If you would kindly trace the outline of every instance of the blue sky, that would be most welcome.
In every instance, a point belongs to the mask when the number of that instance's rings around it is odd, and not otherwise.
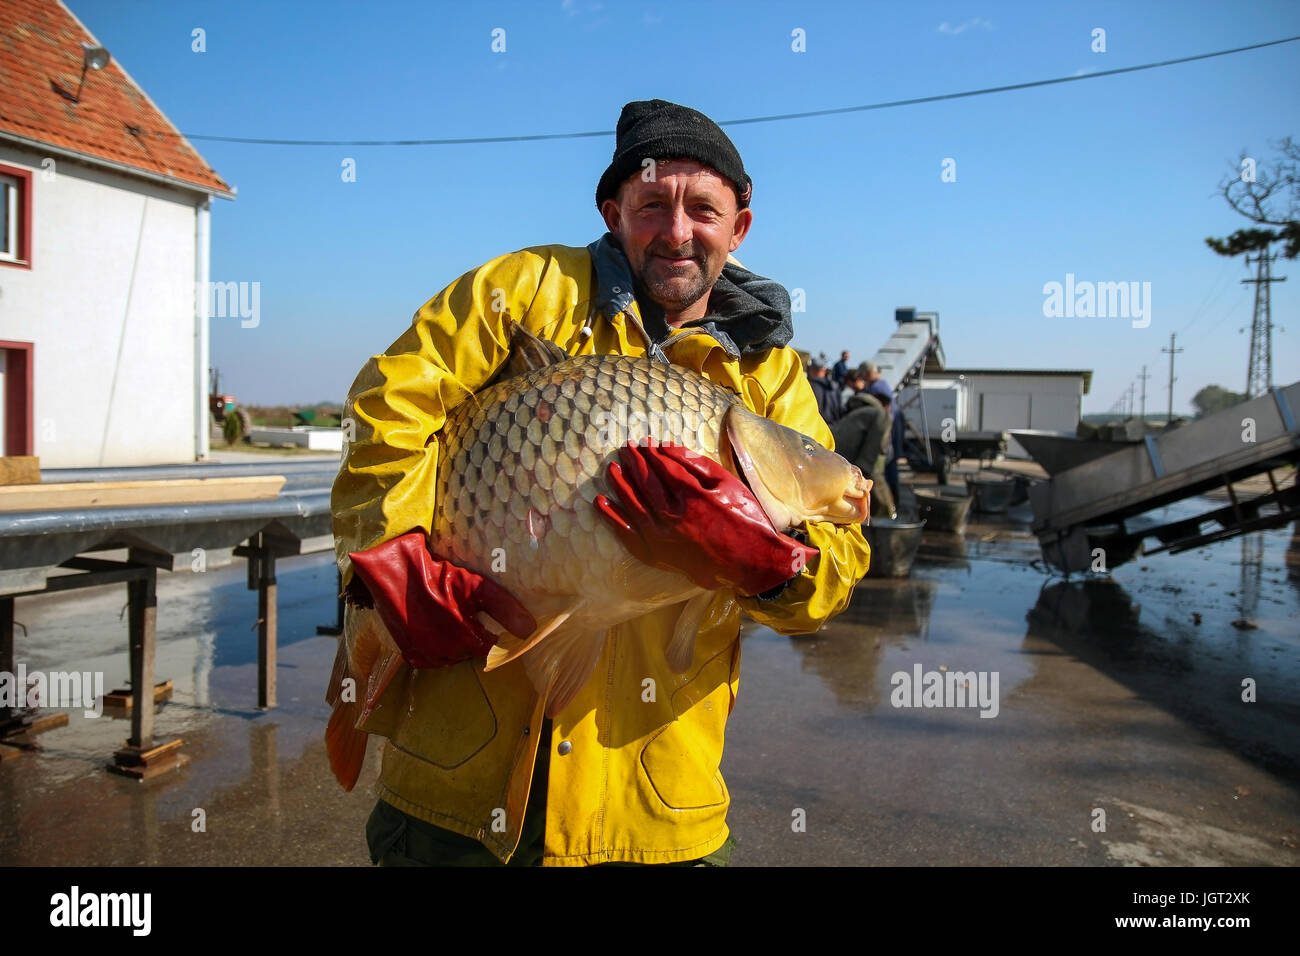
[[[1275,155],[1269,144],[1300,131],[1299,42],[1156,70],[890,110],[728,127],[755,182],[755,225],[738,254],[747,267],[805,291],[807,311],[796,316],[795,346],[867,359],[890,334],[896,305],[938,311],[950,366],[1091,368],[1095,374],[1084,412],[1105,412],[1147,364],[1149,411],[1165,409],[1169,334],[1180,336],[1174,411],[1189,414],[1191,394],[1207,383],[1244,388],[1252,301],[1244,263],[1215,256],[1202,241],[1247,225],[1216,193],[1243,148],[1264,164]],[[491,136],[612,129],[625,101],[659,97],[694,106],[718,120],[855,105],[1065,76],[1186,56],[1300,34],[1300,3],[1252,2],[1249,17],[1221,3],[657,3],[584,0],[514,3],[65,2],[184,133],[275,138],[380,139]],[[213,319],[212,354],[227,391],[252,404],[341,400],[362,363],[401,335],[418,307],[464,271],[507,251],[547,242],[586,245],[603,231],[592,193],[613,149],[613,137],[548,142],[428,147],[284,147],[193,141],[239,197],[213,206],[212,279],[261,282],[261,324],[243,329],[238,319]],[[1151,324],[1135,329],[1127,318],[1045,318],[1043,286],[1069,274],[1079,281],[1151,282]],[[1273,288],[1275,384],[1300,380],[1300,270],[1279,262],[1274,274],[1296,274]],[[191,51],[194,28],[205,30],[206,53]],[[1105,29],[1106,52],[1092,52],[1094,28]],[[956,182],[942,182],[943,160],[955,160]],[[505,30],[505,53],[491,51],[495,28]],[[356,161],[356,182],[343,182],[342,162]],[[806,51],[792,51],[794,29],[804,30]]]

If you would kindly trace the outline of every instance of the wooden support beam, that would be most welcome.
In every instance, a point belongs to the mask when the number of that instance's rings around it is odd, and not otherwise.
[[[128,743],[132,747],[149,749],[153,747],[154,713],[152,689],[154,685],[154,670],[156,646],[156,571],[149,568],[150,574],[143,580],[129,582],[128,587],[128,599],[130,667],[133,698],[132,733]]]
[[[259,561],[258,590],[258,625],[259,631],[258,660],[258,708],[272,708],[277,705],[276,684],[278,628],[277,585],[275,575],[275,553],[265,549]]]

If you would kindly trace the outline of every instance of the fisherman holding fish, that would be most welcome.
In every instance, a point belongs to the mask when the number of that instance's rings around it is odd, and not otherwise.
[[[366,829],[373,861],[387,865],[726,864],[732,844],[726,821],[730,799],[719,771],[726,723],[738,692],[741,612],[784,635],[812,633],[845,608],[870,559],[860,525],[868,514],[870,481],[836,454],[791,339],[790,299],[781,284],[747,271],[730,257],[750,230],[752,184],[734,144],[714,122],[696,110],[655,99],[625,105],[618,123],[614,156],[595,193],[608,233],[586,248],[544,245],[501,256],[462,276],[418,310],[409,329],[384,353],[368,360],[351,388],[344,415],[355,431],[331,494],[336,550],[347,602],[345,630],[326,697],[334,707],[326,734],[331,766],[346,789],[358,780],[369,734],[386,737],[376,806]]]

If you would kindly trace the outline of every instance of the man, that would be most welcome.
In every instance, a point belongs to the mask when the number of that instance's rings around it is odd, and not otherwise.
[[[865,381],[865,388],[870,394],[874,395],[883,402],[892,402],[893,398],[892,390],[888,382],[883,378],[877,365],[872,361],[866,361],[858,368]]]
[[[814,393],[820,414],[827,425],[832,425],[839,420],[843,412],[839,391],[827,377],[827,370],[822,361],[815,359],[809,364],[808,371],[809,381]]]
[[[867,372],[867,392],[877,398],[891,415],[890,433],[883,476],[893,501],[898,502],[899,496],[898,458],[902,457],[905,423],[901,410],[895,402],[892,390],[888,382],[884,379],[875,363],[869,361],[865,365]]]
[[[892,518],[897,517],[895,501],[884,475],[891,434],[891,404],[872,393],[868,384],[868,370],[872,363],[865,363],[857,369],[850,372],[847,381],[854,393],[845,404],[843,416],[832,428],[835,446],[839,453],[875,482],[872,491],[872,514]]]
[[[505,255],[466,274],[420,309],[407,333],[363,368],[351,390],[346,411],[357,429],[332,493],[337,555],[348,598],[348,634],[379,612],[406,660],[360,729],[387,737],[377,806],[366,829],[373,860],[392,864],[528,862],[546,865],[717,862],[729,852],[728,795],[718,770],[726,721],[738,688],[740,611],[784,634],[813,632],[845,607],[870,555],[859,527],[810,522],[788,535],[743,526],[725,499],[676,474],[670,494],[714,510],[709,521],[661,527],[658,565],[750,584],[717,592],[697,632],[694,661],[683,676],[669,670],[662,651],[673,632],[675,607],[611,628],[593,677],[552,721],[543,719],[540,698],[517,662],[484,673],[482,659],[490,643],[474,613],[482,609],[512,631],[527,630],[530,613],[491,581],[427,553],[423,543],[433,517],[440,431],[449,410],[482,387],[506,360],[505,316],[574,354],[625,354],[681,364],[733,390],[751,410],[830,444],[797,353],[790,349],[789,296],[779,284],[748,272],[729,259],[751,228],[751,181],[731,140],[704,114],[659,99],[625,105],[619,120],[613,160],[597,185],[596,202],[609,233],[587,248],[544,246]],[[656,517],[643,501],[595,499],[600,513],[628,543]],[[799,571],[754,557],[763,550],[786,557],[804,541],[809,558]],[[641,448],[661,474],[674,475],[670,450]],[[730,567],[700,570],[706,554],[725,554]],[[742,483],[719,468],[733,495],[753,499]],[[358,561],[390,570],[364,583]],[[421,611],[405,614],[384,596],[396,593]]]
[[[850,356],[849,350],[843,350],[840,359],[834,366],[831,373],[832,380],[839,389],[843,389],[849,369],[848,363]]]

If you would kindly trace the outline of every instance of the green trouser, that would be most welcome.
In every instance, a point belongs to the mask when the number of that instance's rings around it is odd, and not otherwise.
[[[501,861],[477,840],[422,821],[380,800],[368,819],[366,833],[372,862],[384,866],[501,866]],[[547,772],[549,767],[551,721],[545,720],[528,804],[522,828],[519,846],[506,866],[539,866],[542,859],[545,833]],[[668,864],[645,864],[675,866],[727,866],[735,840],[729,836],[725,844],[715,852],[700,859]],[[602,865],[615,866],[639,864],[610,863]]]

